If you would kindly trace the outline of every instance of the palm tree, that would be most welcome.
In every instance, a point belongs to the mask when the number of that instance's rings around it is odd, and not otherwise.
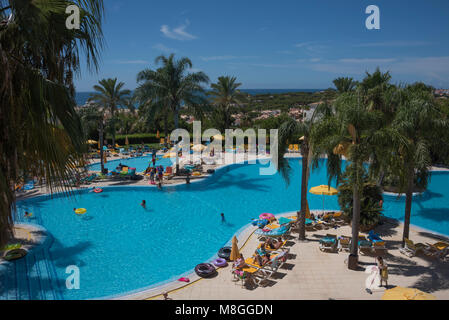
[[[419,83],[408,86],[404,89],[405,97],[400,105],[396,116],[392,124],[405,138],[401,142],[397,147],[393,157],[396,162],[392,167],[394,172],[399,176],[400,190],[405,191],[406,197],[403,237],[403,246],[405,238],[409,238],[409,230],[413,197],[413,190],[416,182],[421,187],[425,188],[430,177],[429,172],[429,168],[432,164],[431,151],[433,145],[443,142],[446,133],[449,129],[449,122],[445,119],[436,105],[434,97],[431,89]],[[438,152],[435,147],[433,152]]]
[[[104,140],[105,115],[104,107],[100,105],[94,104],[94,105],[87,107],[82,111],[80,116],[83,123],[84,127],[89,126],[94,126],[97,128],[99,135],[100,157],[101,170],[102,174],[104,171],[104,151],[103,153]]]
[[[118,106],[127,106],[127,99],[131,91],[126,89],[122,91],[122,89],[125,84],[122,82],[117,83],[117,78],[112,79],[111,78],[107,79],[103,79],[99,81],[99,85],[94,85],[93,89],[97,92],[91,95],[90,101],[94,101],[108,110],[112,135],[112,145],[115,146],[116,126],[116,114]]]
[[[310,165],[311,155],[313,152],[313,146],[312,131],[317,121],[323,117],[327,117],[332,111],[330,106],[326,103],[316,107],[310,120],[306,120],[303,122],[298,122],[291,118],[290,118],[279,127],[279,137],[278,168],[287,184],[289,184],[291,168],[287,159],[284,158],[289,142],[301,139],[300,147],[302,156],[302,169],[301,192],[301,213],[298,218],[299,224],[299,240],[305,240],[305,221],[307,206],[308,181]]]
[[[15,197],[14,186],[28,176],[44,179],[52,191],[56,189],[67,190],[64,183],[74,174],[76,165],[86,147],[80,121],[75,111],[73,76],[80,71],[80,56],[86,54],[88,66],[93,70],[97,67],[98,56],[102,46],[102,31],[103,1],[91,0],[67,1],[63,0],[35,1],[1,0],[0,6],[0,128],[2,139],[0,146],[0,247],[6,244],[12,234]],[[69,4],[76,4],[81,10],[80,30],[68,30],[65,24],[66,16],[65,9]]]
[[[244,96],[238,89],[242,84],[236,82],[236,77],[224,76],[218,77],[218,82],[211,84],[212,90],[207,94],[212,96],[212,104],[220,109],[218,109],[217,117],[220,124],[220,128],[222,132],[230,128],[231,122],[230,107],[233,105],[239,105],[243,102]]]
[[[383,114],[379,111],[369,109],[368,105],[364,104],[360,89],[356,91],[342,94],[337,98],[335,105],[336,113],[334,117],[328,117],[316,126],[312,134],[312,140],[315,142],[314,147],[315,157],[320,157],[323,153],[328,155],[328,159],[327,163],[329,180],[336,178],[338,183],[341,177],[341,156],[345,156],[350,163],[346,170],[346,176],[353,189],[352,243],[348,267],[352,268],[357,264],[358,254],[358,238],[360,221],[361,193],[363,186],[363,178],[365,171],[363,164],[368,161],[375,159],[377,162],[379,158],[372,155],[380,152],[378,146],[383,144],[385,140],[392,136],[392,132],[386,132],[383,127]]]
[[[353,91],[357,85],[357,82],[352,79],[354,78],[344,77],[340,77],[333,80],[333,82],[339,94],[340,94]]]
[[[166,108],[173,113],[175,127],[177,130],[179,123],[179,111],[182,105],[197,105],[199,101],[205,101],[200,96],[205,93],[202,84],[209,83],[209,79],[205,73],[201,72],[187,72],[193,65],[191,60],[185,57],[175,61],[174,54],[172,54],[168,57],[161,55],[156,58],[155,63],[157,64],[161,63],[163,65],[156,70],[146,69],[140,72],[137,77],[137,81],[141,83],[136,90],[136,98],[143,104],[147,103],[158,109]],[[168,131],[165,135],[168,136]]]

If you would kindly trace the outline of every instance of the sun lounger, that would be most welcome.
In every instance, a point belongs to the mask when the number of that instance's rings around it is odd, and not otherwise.
[[[34,186],[34,181],[31,181],[27,183],[23,186],[23,190],[27,191],[32,190],[34,189],[35,185]]]
[[[264,237],[270,237],[277,238],[282,237],[289,234],[290,228],[292,226],[288,225],[283,225],[279,227],[268,231],[263,231],[266,229],[259,229],[254,232],[258,237],[258,239],[260,239]]]
[[[406,238],[404,239],[405,243],[405,246],[399,250],[401,253],[409,257],[411,257],[416,256],[419,252],[423,252],[426,245],[425,245],[421,243],[416,243],[416,244],[412,241]]]
[[[324,252],[324,251],[328,250],[332,251],[336,251],[337,249],[338,242],[337,241],[337,237],[336,235],[328,234],[325,237],[321,238],[319,242],[319,246],[320,250]]]
[[[359,235],[358,243],[359,249],[359,253],[363,255],[365,250],[372,250],[372,245],[371,241],[368,240],[365,236],[361,235]]]
[[[285,248],[285,246],[287,242],[287,240],[284,240],[281,246],[278,248],[277,249],[271,248],[264,243],[261,243],[258,247],[258,248],[262,248],[262,245],[264,250],[270,253],[279,252],[289,250],[288,248]]]
[[[261,283],[269,277],[269,274],[262,269],[254,267],[249,266],[239,269],[235,269],[234,267],[231,271],[234,277],[234,281],[239,282],[237,281],[241,281],[241,283],[242,289],[248,282],[252,282],[257,285],[261,285]]]
[[[277,253],[273,253],[270,257],[270,261],[269,261],[265,264],[262,266],[258,265],[255,261],[254,257],[246,259],[245,261],[249,266],[261,269],[265,272],[270,276],[278,271],[279,268],[286,262],[288,255],[289,251],[284,251]]]
[[[445,254],[446,256],[449,249],[449,244],[445,242],[441,242],[437,242],[434,244],[427,244],[424,248],[424,253],[429,256],[437,258],[444,258]]]
[[[350,251],[351,239],[353,238],[346,236],[341,236],[339,239],[338,250],[341,251]]]
[[[373,251],[378,250],[386,250],[385,243],[385,241],[377,234],[372,230],[369,233],[368,238],[372,243],[372,249]]]

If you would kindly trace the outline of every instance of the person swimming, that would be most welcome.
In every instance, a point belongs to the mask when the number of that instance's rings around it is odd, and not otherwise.
[[[221,222],[224,223],[225,222],[225,218],[224,213],[221,213]]]
[[[146,200],[142,200],[141,206],[145,209],[146,209]]]
[[[27,211],[25,211],[25,213],[24,217],[31,217],[32,215],[33,214]]]

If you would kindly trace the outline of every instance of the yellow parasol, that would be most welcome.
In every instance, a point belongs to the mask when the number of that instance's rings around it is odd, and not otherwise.
[[[331,196],[336,195],[338,194],[338,190],[329,186],[325,185],[319,185],[321,186],[317,186],[310,189],[309,192],[316,195],[322,195],[323,197],[323,212],[324,210],[324,195],[328,195]]]
[[[125,145],[129,145],[128,137],[126,135],[125,140]]]
[[[436,300],[436,297],[432,295],[419,290],[414,288],[413,288],[394,287],[396,288],[390,289],[385,291],[384,295],[382,296],[382,300]]]
[[[198,145],[194,145],[192,148],[193,151],[202,151],[207,148],[207,147],[201,144],[196,144]]]
[[[213,136],[214,140],[218,140],[223,141],[224,139],[222,135],[220,134],[216,134],[218,135]]]
[[[230,255],[230,261],[235,261],[239,256],[238,241],[235,235],[232,240],[232,247]]]

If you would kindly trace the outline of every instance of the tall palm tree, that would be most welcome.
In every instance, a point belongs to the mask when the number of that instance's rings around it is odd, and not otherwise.
[[[0,0],[0,130],[2,138],[0,149],[0,248],[6,243],[12,235],[13,217],[15,198],[14,185],[27,177],[38,177],[45,180],[51,190],[58,189],[66,190],[64,184],[74,173],[74,168],[86,147],[80,121],[75,111],[73,76],[80,71],[80,57],[85,54],[89,66],[93,71],[97,66],[97,59],[102,46],[102,31],[103,1],[99,0],[66,1],[62,0],[37,1]],[[64,9],[71,4],[76,4],[81,10],[80,30],[67,30],[65,23],[67,16]]]
[[[108,110],[111,129],[112,135],[112,145],[115,146],[116,126],[116,115],[118,106],[127,106],[127,101],[131,92],[132,91],[125,89],[121,89],[126,85],[122,82],[117,83],[117,78],[112,79],[110,78],[108,79],[103,79],[99,81],[99,85],[94,85],[94,89],[96,92],[92,94],[89,100],[94,101]]]
[[[357,85],[358,84],[353,78],[345,77],[340,77],[333,80],[333,82],[339,94],[340,94],[353,91]]]
[[[393,157],[396,162],[393,171],[399,176],[400,188],[401,192],[405,191],[406,197],[403,237],[403,246],[405,238],[409,238],[409,230],[413,197],[413,190],[416,182],[420,187],[426,187],[430,177],[429,172],[429,168],[432,164],[431,156],[432,145],[440,143],[445,139],[445,134],[449,129],[449,122],[445,119],[436,105],[432,90],[419,83],[417,84],[408,86],[404,89],[405,97],[400,105],[396,116],[392,124],[405,138],[397,147]]]
[[[182,105],[197,105],[199,101],[205,101],[200,97],[205,93],[202,85],[208,83],[209,79],[205,73],[201,72],[189,72],[193,65],[190,59],[184,57],[176,61],[173,54],[167,57],[162,55],[156,58],[155,64],[162,64],[162,66],[156,70],[146,69],[140,72],[137,77],[137,81],[141,83],[136,92],[137,98],[142,103],[148,103],[158,108],[168,108],[173,114],[175,127],[177,130],[179,123],[179,111]]]
[[[351,254],[348,265],[351,268],[357,264],[358,256],[358,239],[360,220],[360,201],[363,184],[363,177],[365,170],[363,164],[368,161],[375,159],[378,161],[379,157],[373,159],[373,154],[377,154],[381,151],[377,147],[387,139],[392,136],[391,132],[385,132],[383,125],[383,115],[380,111],[374,110],[370,110],[368,105],[364,103],[360,90],[342,94],[337,99],[335,103],[336,113],[334,117],[330,117],[319,123],[313,132],[312,138],[315,143],[315,157],[322,155],[324,153],[328,155],[328,159],[327,163],[329,180],[336,178],[338,183],[341,176],[341,157],[344,155],[351,164],[346,168],[348,179],[353,187],[353,206],[352,229],[352,237]]]
[[[279,137],[278,168],[287,184],[289,184],[291,168],[287,159],[284,157],[290,142],[301,139],[300,147],[302,156],[301,204],[301,213],[298,218],[299,224],[299,240],[305,240],[305,221],[307,206],[308,178],[309,177],[311,156],[313,152],[313,146],[312,131],[316,122],[332,114],[331,107],[326,103],[317,107],[314,111],[311,119],[300,122],[290,118],[279,127]]]
[[[236,77],[225,76],[221,76],[216,83],[211,84],[212,90],[208,93],[212,98],[212,103],[214,106],[219,108],[217,114],[220,124],[220,128],[223,133],[225,130],[230,128],[231,122],[230,107],[233,105],[239,105],[243,102],[244,96],[238,89],[242,84],[236,82]]]
[[[99,135],[100,157],[101,172],[104,173],[104,151],[103,153],[104,140],[105,114],[104,107],[100,105],[94,104],[82,110],[80,117],[85,127],[92,125],[96,127],[98,131]]]

